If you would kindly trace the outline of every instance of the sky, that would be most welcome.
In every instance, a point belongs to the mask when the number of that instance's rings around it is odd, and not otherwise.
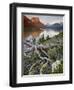
[[[40,21],[45,24],[50,24],[59,23],[63,22],[63,17],[65,16],[59,15],[36,15],[32,14],[34,15],[27,14],[23,14],[26,16],[30,19],[33,17],[39,17]]]

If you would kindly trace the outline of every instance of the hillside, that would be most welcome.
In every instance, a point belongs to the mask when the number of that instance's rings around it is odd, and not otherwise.
[[[29,41],[24,41],[24,62],[23,60],[24,65],[24,69],[23,73],[24,75],[28,75],[43,74],[54,74],[52,73],[56,74],[63,73],[63,32],[62,32],[57,35],[51,38],[50,38],[48,35],[46,39],[44,39],[44,35],[42,35],[42,36],[37,42],[35,38],[31,38],[33,39]]]

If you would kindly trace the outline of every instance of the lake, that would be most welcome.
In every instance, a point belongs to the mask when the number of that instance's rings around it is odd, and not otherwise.
[[[52,37],[59,34],[60,31],[58,31],[51,29],[46,29],[38,28],[40,29],[34,28],[25,28],[23,34],[23,38],[26,39],[30,39],[32,37],[36,39],[40,38],[43,34],[45,39],[49,34],[49,37]]]

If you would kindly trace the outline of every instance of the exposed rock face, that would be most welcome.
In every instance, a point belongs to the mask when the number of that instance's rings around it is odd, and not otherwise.
[[[40,28],[44,26],[44,24],[40,22],[39,18],[37,17],[33,17],[31,20],[25,16],[23,17],[24,21],[24,27],[33,27]]]
[[[33,17],[31,20],[34,26],[37,27],[43,27],[44,26],[42,22],[41,23],[38,17]]]
[[[34,17],[31,19],[32,23],[36,24],[40,23],[40,21],[38,17]]]
[[[24,27],[32,27],[32,23],[30,19],[29,19],[25,16],[23,16],[24,22]]]

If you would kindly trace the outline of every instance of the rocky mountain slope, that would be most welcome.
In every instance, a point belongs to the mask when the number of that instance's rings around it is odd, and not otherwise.
[[[31,19],[30,19],[25,16],[23,16],[24,23],[24,27],[31,27],[40,28],[44,26],[44,24],[40,21],[38,17],[34,17]]]

